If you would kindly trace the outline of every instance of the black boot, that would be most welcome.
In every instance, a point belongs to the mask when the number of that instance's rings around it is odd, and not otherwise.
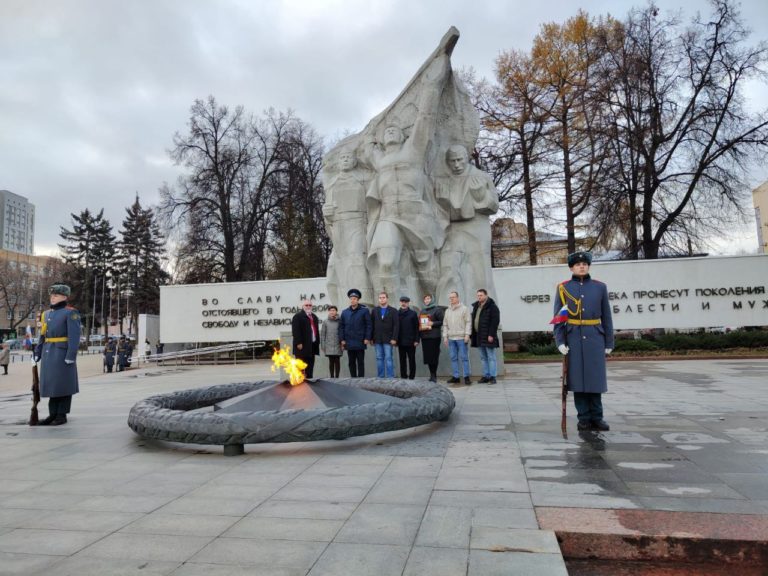
[[[54,421],[55,417],[54,415],[50,415],[44,419],[40,421],[38,425],[45,426],[52,425],[50,424]]]
[[[580,431],[588,431],[591,429],[591,425],[589,421],[579,421],[577,425],[577,430]]]
[[[592,421],[591,425],[593,430],[603,431],[607,431],[611,430],[609,425],[605,420],[601,419],[602,420]]]
[[[59,416],[58,414],[50,424],[52,426],[57,426],[65,424],[67,422],[67,418],[65,414],[60,414]]]
[[[466,376],[464,379],[464,384],[468,386],[472,384],[470,377]]]

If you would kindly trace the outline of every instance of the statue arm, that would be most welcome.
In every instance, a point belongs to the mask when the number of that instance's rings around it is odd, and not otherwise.
[[[422,82],[422,90],[418,104],[418,113],[409,142],[412,147],[419,151],[426,151],[429,143],[433,136],[436,125],[437,109],[444,85],[450,71],[450,60],[448,54],[441,54],[431,62],[424,75]]]

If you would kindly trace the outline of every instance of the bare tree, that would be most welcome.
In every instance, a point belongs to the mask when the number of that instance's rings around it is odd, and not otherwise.
[[[733,0],[713,0],[711,18],[696,17],[686,29],[674,18],[663,18],[654,4],[631,13],[624,25],[602,36],[610,58],[604,73],[612,78],[603,93],[611,116],[610,130],[612,152],[618,163],[611,176],[616,193],[602,198],[601,213],[622,216],[626,227],[626,253],[631,257],[658,258],[663,247],[676,253],[693,251],[695,245],[704,243],[706,236],[727,234],[728,225],[740,217],[747,202],[745,177],[753,161],[763,155],[768,145],[768,115],[751,115],[744,106],[743,90],[746,81],[764,74],[766,43],[751,47],[745,45],[748,35]]]
[[[61,262],[53,258],[48,259],[43,265],[30,261],[22,256],[15,258],[9,253],[9,257],[0,259],[0,309],[8,316],[9,326],[13,331],[26,321],[34,323],[31,319],[47,307],[47,290],[50,285],[59,279],[61,268]]]
[[[268,257],[275,226],[275,218],[293,191],[290,185],[286,187],[286,174],[291,169],[285,153],[288,144],[296,141],[296,135],[307,134],[307,127],[291,113],[279,113],[271,109],[259,118],[254,118],[239,107],[233,110],[218,104],[211,95],[206,101],[196,100],[192,107],[188,135],[176,134],[170,155],[176,163],[187,167],[188,173],[180,178],[174,187],[166,185],[161,189],[161,211],[169,228],[175,230],[178,241],[177,274],[182,281],[236,281],[265,279],[268,272]]]

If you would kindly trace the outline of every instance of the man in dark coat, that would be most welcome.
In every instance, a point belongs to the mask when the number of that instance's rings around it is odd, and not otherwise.
[[[415,355],[415,350],[419,343],[419,329],[418,316],[416,312],[410,308],[410,298],[407,296],[400,296],[400,307],[398,311],[399,319],[398,351],[399,355],[400,373],[402,379],[414,379],[416,374]]]
[[[347,351],[350,377],[364,377],[364,356],[367,345],[370,341],[372,329],[370,312],[368,308],[359,302],[362,293],[356,289],[350,289],[347,294],[351,305],[342,312],[339,324],[339,337],[341,341],[342,349]]]
[[[72,395],[79,393],[79,387],[76,361],[81,332],[79,312],[66,304],[71,293],[69,285],[55,284],[49,288],[50,302],[50,310],[44,312],[41,318],[41,336],[34,352],[34,362],[41,362],[40,383],[40,396],[49,398],[49,416],[39,422],[40,425],[49,425],[58,426],[66,423],[71,407]]]
[[[394,346],[397,345],[399,328],[399,315],[397,310],[388,304],[388,296],[387,292],[381,292],[378,296],[379,305],[373,308],[371,313],[372,325],[372,339],[376,354],[377,370],[377,378],[394,378],[394,369],[393,354]]]
[[[308,300],[302,301],[302,309],[294,315],[292,319],[293,355],[297,358],[303,360],[307,365],[304,371],[305,376],[308,380],[313,378],[313,371],[315,360],[315,356],[319,355],[319,321],[317,316],[313,312],[313,304]]]
[[[115,355],[117,346],[114,338],[109,338],[105,346],[104,353],[104,361],[107,373],[111,373],[113,371],[113,367],[115,362]]]
[[[498,329],[500,321],[500,311],[493,299],[488,297],[487,291],[481,288],[477,292],[477,301],[473,303],[471,315],[472,321],[471,346],[479,349],[482,365],[483,377],[478,381],[481,383],[496,384],[497,371],[496,350],[499,346],[498,335]]]
[[[591,278],[589,271],[593,256],[588,252],[576,252],[568,256],[568,265],[572,273],[572,278],[559,284],[555,298],[554,336],[559,351],[568,357],[568,371],[567,375],[568,389],[574,394],[574,402],[578,415],[578,431],[593,429],[605,431],[610,429],[603,417],[602,394],[607,391],[606,357],[614,349],[614,336],[611,312],[606,285]]]

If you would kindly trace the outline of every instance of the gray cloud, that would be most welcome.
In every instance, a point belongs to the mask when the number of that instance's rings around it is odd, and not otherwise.
[[[578,9],[568,0],[538,2],[485,0],[367,1],[340,0],[316,1],[181,0],[116,2],[105,0],[4,0],[0,5],[0,187],[28,197],[37,207],[37,252],[49,252],[58,241],[59,226],[70,224],[69,213],[102,208],[117,230],[136,191],[145,203],[155,203],[161,183],[175,180],[179,172],[165,154],[175,131],[184,131],[192,100],[212,94],[228,105],[241,104],[256,113],[270,107],[293,110],[329,139],[360,128],[394,98],[451,25],[458,27],[463,35],[454,53],[454,67],[474,67],[481,76],[492,76],[494,59],[502,50],[528,48],[541,23],[566,20]],[[754,42],[768,37],[768,5],[762,0],[744,1],[743,14],[755,30]],[[624,15],[634,3],[627,0],[605,1],[585,0],[581,6],[591,14]],[[749,96],[757,109],[766,101],[766,87],[755,85]],[[659,3],[663,10],[677,9],[670,0]],[[706,1],[693,8],[708,11]]]

